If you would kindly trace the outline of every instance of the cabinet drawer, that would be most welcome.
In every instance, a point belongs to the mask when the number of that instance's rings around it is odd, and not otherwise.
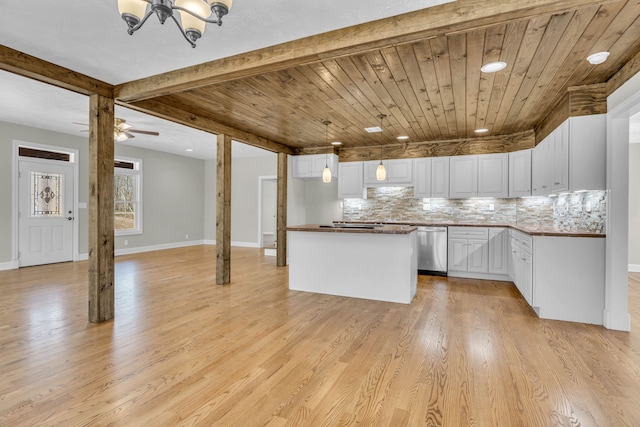
[[[448,228],[449,238],[460,238],[482,240],[488,240],[488,227],[465,227],[451,226]]]
[[[532,253],[532,237],[524,233],[514,230],[512,230],[511,241],[512,248],[518,248],[530,254]]]

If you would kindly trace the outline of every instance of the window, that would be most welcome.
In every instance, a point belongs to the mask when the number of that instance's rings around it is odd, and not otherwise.
[[[142,230],[142,161],[138,159],[132,159],[120,158],[115,160],[114,167],[114,226],[116,235],[141,234]]]

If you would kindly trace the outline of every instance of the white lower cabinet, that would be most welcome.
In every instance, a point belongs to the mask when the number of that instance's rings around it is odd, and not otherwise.
[[[533,281],[532,272],[533,268],[532,245],[532,240],[531,236],[525,234],[515,230],[511,230],[511,262],[512,280],[523,297],[529,305],[534,305],[533,298]]]
[[[488,273],[488,229],[485,227],[456,227],[448,227],[448,276],[468,277],[464,273]]]
[[[508,253],[509,241],[509,229],[500,227],[491,227],[489,230],[489,252],[488,257],[489,259],[488,272],[494,274],[508,275],[509,271],[508,265],[509,265]]]
[[[448,275],[454,277],[461,277],[509,281],[508,270],[508,228],[499,227],[449,226],[448,231]]]

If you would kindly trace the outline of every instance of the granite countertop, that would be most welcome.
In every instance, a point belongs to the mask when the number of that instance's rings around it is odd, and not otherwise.
[[[348,222],[337,222],[333,224],[309,224],[287,227],[286,231],[320,232],[343,233],[356,233],[379,234],[409,234],[417,230],[417,226],[406,224],[392,224],[368,223],[356,222],[352,223]]]
[[[507,223],[472,223],[460,221],[436,222],[386,222],[364,221],[335,221],[334,224],[374,224],[397,225],[428,226],[458,226],[481,227],[496,227],[511,228],[533,236],[577,237],[590,237],[601,238],[606,237],[606,233],[600,233],[586,230],[576,229],[561,228],[550,226],[536,226]]]

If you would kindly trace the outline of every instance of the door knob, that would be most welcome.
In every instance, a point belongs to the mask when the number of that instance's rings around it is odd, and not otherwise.
[[[74,219],[75,218],[70,216],[66,218],[66,219],[70,221]]]

